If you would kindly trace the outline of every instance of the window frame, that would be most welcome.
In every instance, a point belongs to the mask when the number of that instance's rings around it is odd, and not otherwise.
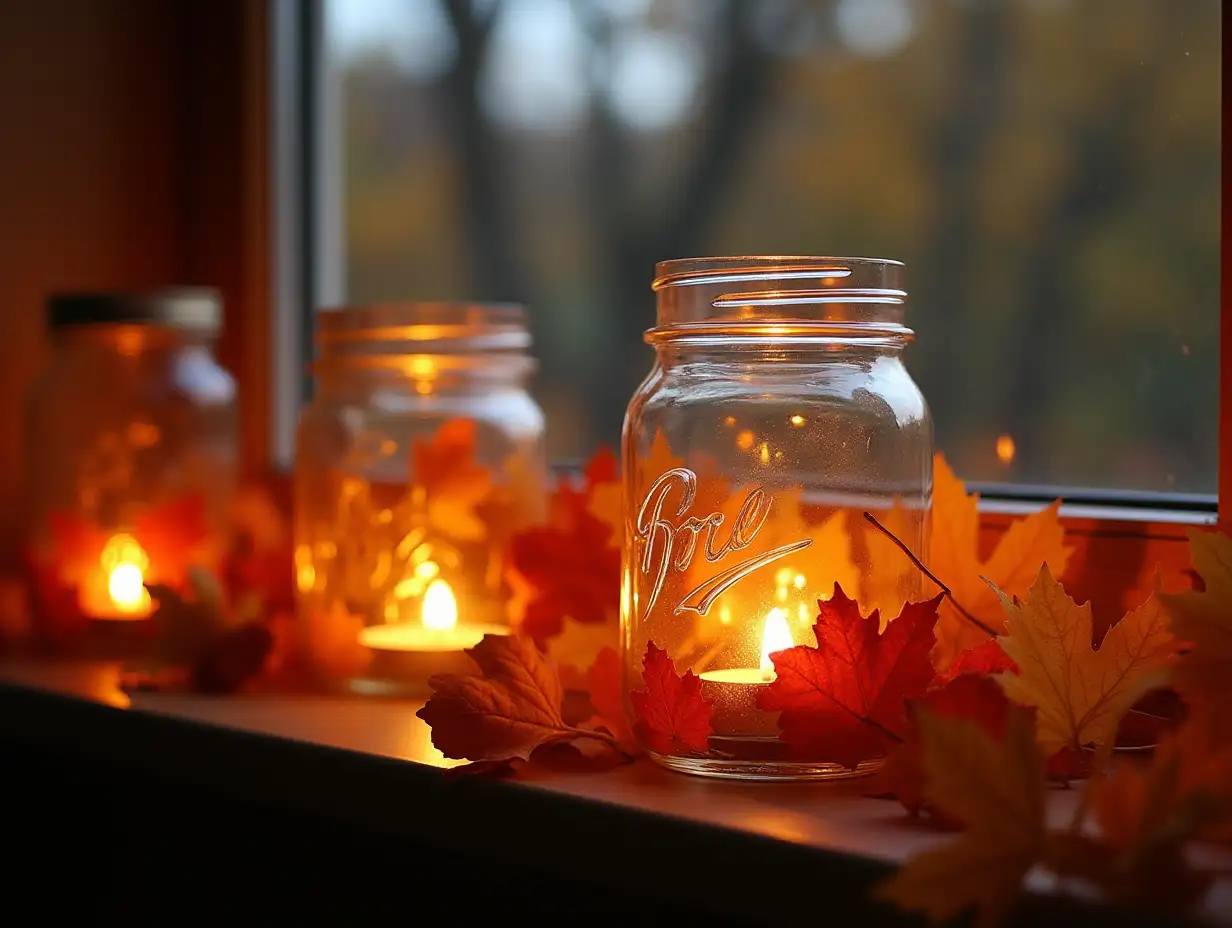
[[[269,19],[271,67],[267,68],[271,143],[269,188],[273,190],[270,253],[276,255],[276,271],[268,303],[271,367],[275,370],[266,421],[272,423],[268,461],[282,474],[291,466],[295,415],[310,386],[296,354],[288,358],[288,345],[310,345],[313,314],[319,306],[340,303],[345,293],[343,232],[345,217],[340,166],[341,112],[336,76],[327,72],[324,0],[271,0],[251,5]],[[1127,564],[1158,564],[1166,574],[1188,570],[1187,529],[1218,524],[1226,531],[1232,526],[1232,325],[1220,327],[1218,496],[1158,494],[1148,492],[1079,490],[1064,498],[1061,515],[1069,540],[1088,562],[1096,560],[1104,566],[1088,575],[1081,593],[1106,600],[1117,583],[1124,593]],[[981,543],[990,547],[1009,525],[1013,515],[1038,509],[1060,494],[1050,487],[971,485],[981,492]],[[1226,183],[1221,188],[1221,270],[1228,267],[1232,209]],[[1226,273],[1220,275],[1220,321],[1232,312]],[[1221,125],[1221,177],[1228,177],[1228,127],[1225,119]],[[1222,28],[1226,46],[1229,32],[1226,2]],[[1223,84],[1227,86],[1228,64],[1221,62]]]

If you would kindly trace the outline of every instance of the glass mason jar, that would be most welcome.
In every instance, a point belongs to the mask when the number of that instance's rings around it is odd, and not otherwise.
[[[463,652],[487,633],[508,633],[503,553],[511,533],[542,520],[547,507],[543,415],[525,387],[535,366],[523,309],[515,305],[408,303],[329,310],[317,314],[316,396],[301,413],[295,474],[295,557],[302,653],[311,675],[331,687],[372,695],[422,695],[431,673],[466,671],[471,664]]]
[[[27,393],[25,439],[29,510],[29,557],[33,576],[35,635],[58,649],[140,658],[153,635],[153,607],[146,583],[182,588],[190,565],[216,570],[226,542],[227,523],[238,463],[238,426],[235,383],[211,353],[222,323],[221,301],[215,290],[180,288],[140,293],[107,293],[54,296],[48,302],[46,315],[53,354]]]
[[[654,367],[629,404],[623,438],[625,534],[622,585],[622,641],[626,694],[645,688],[642,665],[650,644],[666,651],[680,675],[693,670],[701,679],[701,696],[713,704],[707,745],[668,751],[648,737],[642,744],[660,764],[683,772],[738,778],[829,778],[861,773],[828,761],[823,754],[800,756],[779,738],[778,714],[759,708],[759,696],[776,677],[770,654],[795,645],[817,645],[813,631],[818,599],[830,599],[838,586],[868,614],[875,608],[892,620],[905,601],[918,599],[920,579],[907,558],[861,517],[869,510],[919,556],[924,557],[932,479],[932,423],[923,397],[901,361],[912,332],[903,326],[902,264],[889,260],[776,256],[671,260],[657,266],[657,325],[645,335],[657,354]]]

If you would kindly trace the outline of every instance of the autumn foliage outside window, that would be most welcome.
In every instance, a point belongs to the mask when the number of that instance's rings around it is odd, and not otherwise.
[[[600,442],[615,442],[625,403],[652,360],[640,337],[654,315],[647,282],[656,259],[709,254],[855,254],[891,256],[907,262],[911,323],[920,335],[906,362],[934,408],[938,445],[967,480],[1211,494],[1215,488],[1218,317],[1220,6],[1215,0],[788,0],[754,3],[659,0],[426,0],[417,3],[332,1],[327,30],[333,73],[340,82],[346,295],[351,302],[394,297],[516,299],[529,304],[542,368],[537,384],[553,457],[582,459]]]

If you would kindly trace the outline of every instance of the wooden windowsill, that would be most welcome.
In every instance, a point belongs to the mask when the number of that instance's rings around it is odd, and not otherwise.
[[[0,666],[0,739],[81,754],[83,762],[119,763],[252,802],[342,818],[355,827],[377,829],[461,853],[528,859],[562,879],[608,882],[616,889],[727,917],[775,920],[819,912],[819,899],[842,903],[842,913],[895,922],[897,913],[867,901],[869,888],[909,854],[949,838],[908,818],[894,802],[863,797],[861,780],[830,784],[728,783],[671,774],[644,760],[607,773],[550,773],[529,781],[444,778],[447,761],[431,746],[428,728],[415,715],[417,703],[280,695],[227,698],[165,694],[125,695],[117,689],[115,665],[11,663]],[[1027,909],[1050,920],[1076,905],[1037,894]],[[1232,912],[1232,883],[1224,881],[1211,896],[1216,911]],[[1051,810],[1062,822],[1072,806],[1073,792],[1055,791]],[[1082,911],[1085,920],[1117,919],[1108,909]]]

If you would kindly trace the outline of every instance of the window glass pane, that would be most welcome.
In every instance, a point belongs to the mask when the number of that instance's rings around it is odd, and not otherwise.
[[[713,0],[331,0],[327,24],[333,78],[340,81],[347,299],[456,298],[521,299],[532,307],[541,368],[535,389],[549,417],[549,443],[556,458],[584,456],[599,442],[617,442],[624,405],[653,358],[640,338],[653,319],[652,270],[658,259],[709,254],[851,254],[900,258],[908,263],[909,321],[919,334],[907,362],[934,407],[938,445],[968,480],[1213,493],[1216,481],[1219,233],[1220,7],[1217,0]]]

